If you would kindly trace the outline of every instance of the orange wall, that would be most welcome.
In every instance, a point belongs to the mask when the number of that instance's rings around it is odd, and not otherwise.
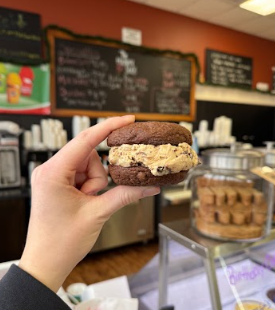
[[[43,26],[50,24],[57,24],[78,33],[98,35],[120,39],[122,26],[132,27],[142,30],[143,36],[143,44],[150,47],[174,49],[184,52],[195,52],[198,56],[204,71],[204,56],[205,48],[217,49],[226,52],[252,57],[254,62],[254,84],[259,81],[271,83],[271,67],[275,65],[275,42],[248,35],[221,27],[186,17],[152,8],[124,0],[80,0],[76,1],[70,0],[29,0],[25,1],[19,0],[12,0],[6,1],[0,0],[0,6],[4,6],[12,8],[41,13]]]

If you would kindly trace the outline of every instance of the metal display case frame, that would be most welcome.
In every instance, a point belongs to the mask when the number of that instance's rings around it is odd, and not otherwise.
[[[213,310],[222,310],[222,306],[221,302],[216,273],[215,260],[232,255],[236,254],[243,251],[248,251],[253,248],[269,243],[275,239],[275,228],[271,229],[270,233],[263,238],[253,242],[236,242],[218,241],[205,237],[198,233],[197,233],[195,229],[191,227],[190,221],[183,220],[173,222],[164,224],[159,224],[160,252],[159,271],[159,309],[167,305],[168,284],[169,272],[169,251],[168,246],[169,240],[173,240],[192,251],[201,257],[203,261],[208,281],[211,301]]]

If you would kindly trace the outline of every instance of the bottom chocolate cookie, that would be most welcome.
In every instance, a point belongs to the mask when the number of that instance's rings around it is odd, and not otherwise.
[[[140,186],[163,186],[167,185],[176,184],[184,180],[186,175],[188,171],[182,171],[178,173],[173,174],[169,174],[161,176],[154,176],[148,168],[142,167],[124,167],[113,165],[109,165],[109,171],[112,178],[115,183],[119,185]]]

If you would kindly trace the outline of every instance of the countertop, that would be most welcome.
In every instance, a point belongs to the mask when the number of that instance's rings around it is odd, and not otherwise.
[[[20,188],[15,188],[1,189],[0,192],[0,201],[3,200],[15,199],[26,198],[30,197],[31,193],[31,191],[30,187],[18,187]]]

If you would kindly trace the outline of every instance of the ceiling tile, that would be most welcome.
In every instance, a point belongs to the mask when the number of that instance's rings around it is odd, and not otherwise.
[[[264,39],[275,41],[275,34],[271,35],[266,35],[268,36],[264,35],[260,37],[262,38],[266,38]]]
[[[236,7],[237,6],[238,6],[246,0],[220,0],[228,3],[229,3]]]
[[[241,31],[245,31],[251,33],[259,34],[265,31],[265,30],[269,30],[271,28],[275,27],[275,19],[273,20],[269,19],[265,19],[260,16],[259,15],[256,19],[250,20],[239,25],[238,24],[238,29]]]
[[[127,0],[129,1],[136,2],[142,4],[147,4],[148,0]]]
[[[212,22],[216,24],[219,24],[228,27],[235,27],[240,24],[250,21],[254,19],[257,19],[257,15],[254,13],[247,11],[241,9],[237,7],[215,17]]]
[[[256,35],[257,37],[268,40],[273,41],[275,41],[275,32],[274,34],[264,35],[265,34],[261,35]],[[274,65],[275,67],[275,62]]]
[[[262,18],[262,20],[264,20],[272,22],[275,24],[275,13],[271,14],[267,16],[261,16]]]
[[[201,0],[186,8],[183,8],[180,12],[181,14],[204,20],[208,19],[211,17],[218,16],[221,14],[225,13],[233,8],[234,8],[234,4],[231,4],[226,1],[216,0]]]
[[[197,2],[199,0],[168,0],[170,1],[164,0],[148,0],[146,4],[161,9],[165,10],[179,13],[179,9],[184,8],[182,7],[187,7]]]
[[[275,41],[275,26],[274,28],[264,31],[261,35],[261,37],[268,39],[273,40]]]
[[[170,0],[127,0],[147,5],[160,9],[188,16],[215,24],[261,37],[275,41],[275,14],[267,16],[261,16],[252,12],[239,8],[239,4],[245,0]]]

